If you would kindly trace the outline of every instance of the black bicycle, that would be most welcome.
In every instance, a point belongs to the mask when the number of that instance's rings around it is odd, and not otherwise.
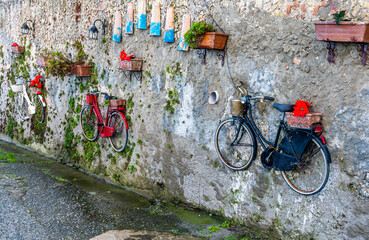
[[[303,195],[313,195],[319,193],[325,186],[328,180],[329,174],[329,166],[331,162],[331,158],[328,149],[325,145],[325,140],[322,134],[323,128],[320,123],[313,123],[310,129],[298,128],[290,128],[285,120],[285,113],[293,111],[293,105],[273,103],[273,107],[283,113],[274,143],[267,140],[261,133],[254,121],[252,113],[252,102],[265,100],[274,101],[274,98],[266,96],[251,97],[239,88],[243,96],[239,101],[243,105],[239,115],[235,115],[221,122],[216,131],[215,138],[216,149],[219,157],[224,164],[229,168],[237,171],[247,169],[250,165],[257,155],[257,140],[264,150],[261,156],[262,165],[267,169],[273,168],[282,171],[282,175],[286,183],[296,192]]]

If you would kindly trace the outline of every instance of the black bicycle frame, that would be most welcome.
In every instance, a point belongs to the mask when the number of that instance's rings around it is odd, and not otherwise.
[[[253,119],[251,103],[247,101],[244,107],[244,112],[242,118],[244,121],[245,119],[247,123],[250,127],[253,132],[253,133],[257,138],[259,142],[265,151],[268,147],[276,147],[278,143],[279,137],[282,131],[283,131],[284,135],[287,136],[284,119],[285,115],[285,113],[284,112],[278,128],[277,134],[275,139],[274,144],[266,139],[262,134],[261,132],[255,123],[254,119]],[[297,156],[293,147],[290,141],[288,141],[291,148],[295,156],[296,158]],[[266,142],[268,146],[265,145]]]

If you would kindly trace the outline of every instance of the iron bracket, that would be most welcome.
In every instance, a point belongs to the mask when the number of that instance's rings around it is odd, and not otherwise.
[[[366,43],[362,43],[361,45],[357,46],[357,51],[359,52],[359,56],[363,58],[362,59],[361,62],[364,67],[366,64],[366,63],[368,56],[368,44]]]
[[[224,61],[226,53],[226,49],[225,49],[221,51],[218,51],[217,53],[218,59],[221,60],[221,64],[223,68],[224,65]]]
[[[206,59],[207,53],[207,49],[199,49],[198,48],[197,53],[199,57],[202,61],[202,64],[205,65],[206,65]],[[225,48],[224,50],[217,50],[217,53],[216,54],[218,58],[221,62],[222,66],[224,66],[224,61],[226,53],[226,52]],[[214,50],[216,50],[215,48]]]
[[[124,76],[131,81],[132,80],[132,76],[134,76],[136,80],[140,81],[141,84],[142,82],[142,71],[127,71],[129,72],[128,75],[127,75],[126,71],[123,71]],[[136,72],[140,74],[135,74]],[[140,76],[137,76],[138,75]]]
[[[206,49],[198,49],[197,52],[198,55],[201,60],[202,60],[202,64],[205,65],[206,63],[206,57],[207,53]]]
[[[335,42],[328,42],[327,48],[328,52],[328,57],[327,59],[329,63],[335,63],[334,56],[335,58]]]

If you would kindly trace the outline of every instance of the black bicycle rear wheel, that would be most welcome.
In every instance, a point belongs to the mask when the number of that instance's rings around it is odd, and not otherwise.
[[[236,171],[243,170],[249,167],[252,162],[256,157],[257,149],[257,143],[254,135],[249,126],[243,123],[237,118],[231,118],[225,120],[221,122],[216,131],[215,138],[215,145],[218,156],[223,163],[229,168]],[[239,127],[241,129],[238,131]]]
[[[282,171],[282,175],[285,181],[290,188],[296,192],[302,195],[313,195],[318,193],[324,188],[328,181],[329,176],[330,162],[330,155],[326,146],[324,146],[320,140],[316,136],[312,136],[312,139],[306,148],[302,155],[301,159],[301,163],[295,167],[292,171]]]

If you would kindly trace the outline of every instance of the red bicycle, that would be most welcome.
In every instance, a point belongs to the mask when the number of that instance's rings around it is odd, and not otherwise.
[[[114,150],[118,152],[122,152],[125,148],[127,144],[128,138],[128,130],[129,128],[127,120],[123,112],[125,109],[125,100],[114,99],[114,97],[108,95],[107,93],[90,91],[90,94],[86,94],[86,100],[87,104],[82,108],[80,116],[80,122],[82,129],[84,137],[90,141],[95,141],[99,135],[103,138],[109,138],[112,146]],[[106,119],[104,120],[101,114],[97,101],[98,94],[105,95],[105,100],[111,101],[108,107],[106,115]]]

